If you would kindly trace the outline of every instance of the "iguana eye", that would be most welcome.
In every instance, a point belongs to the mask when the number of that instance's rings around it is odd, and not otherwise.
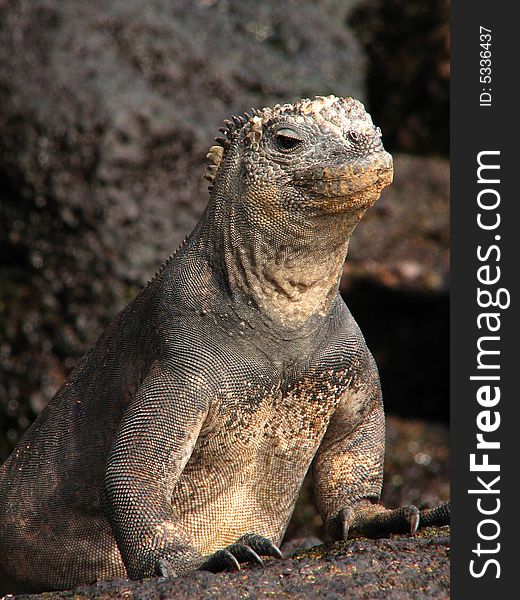
[[[275,141],[277,146],[279,150],[287,152],[295,149],[303,144],[304,140],[300,136],[300,135],[293,130],[288,128],[284,128],[277,131],[275,135]]]

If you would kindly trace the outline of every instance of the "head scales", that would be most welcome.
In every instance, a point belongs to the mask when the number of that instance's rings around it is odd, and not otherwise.
[[[235,139],[242,133],[247,140],[251,143],[253,148],[257,147],[261,139],[264,125],[273,119],[282,115],[292,115],[312,116],[326,120],[329,124],[337,127],[344,134],[348,133],[349,125],[352,120],[366,118],[366,113],[363,104],[352,98],[342,98],[332,95],[328,96],[317,96],[312,99],[303,99],[291,104],[278,104],[272,108],[252,109],[250,114],[245,112],[243,116],[234,116],[224,121],[224,126],[218,130],[224,135],[214,138],[218,145],[213,145],[209,150],[207,157],[210,163],[206,168],[204,176],[212,184],[218,172],[219,167],[228,149]],[[210,191],[213,186],[209,185]]]

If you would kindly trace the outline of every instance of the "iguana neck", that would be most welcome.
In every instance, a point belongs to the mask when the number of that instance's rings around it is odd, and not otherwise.
[[[204,216],[203,235],[210,248],[214,259],[212,271],[220,271],[219,278],[223,279],[236,311],[240,313],[241,307],[245,307],[244,315],[254,312],[265,323],[290,331],[300,330],[311,323],[318,325],[328,314],[336,296],[351,233],[362,214],[346,215],[341,220],[336,213],[282,224],[273,227],[271,218],[263,220],[261,215],[245,214],[243,204],[220,202],[212,200]]]

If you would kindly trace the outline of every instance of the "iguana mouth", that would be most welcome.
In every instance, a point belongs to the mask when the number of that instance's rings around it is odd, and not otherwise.
[[[307,189],[317,196],[327,198],[343,198],[356,195],[371,188],[376,188],[379,192],[393,182],[393,166],[391,154],[383,151],[374,156],[340,166],[326,167],[318,167],[297,171],[294,175],[293,184]]]

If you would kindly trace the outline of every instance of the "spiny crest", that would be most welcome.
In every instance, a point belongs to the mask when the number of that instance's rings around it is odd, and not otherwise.
[[[218,129],[224,135],[215,138],[217,144],[210,147],[207,157],[209,163],[204,172],[204,176],[210,183],[209,189],[211,190],[221,163],[230,145],[237,137],[239,132],[244,132],[246,139],[250,142],[253,149],[258,149],[264,128],[271,120],[284,115],[298,115],[324,119],[343,130],[344,130],[353,119],[365,118],[366,114],[364,107],[360,102],[352,98],[343,98],[330,95],[328,96],[317,96],[312,99],[301,99],[294,103],[278,104],[271,108],[251,109],[251,114],[247,113],[224,120],[224,126]]]
[[[234,115],[229,119],[224,120],[224,126],[219,128],[224,137],[220,136],[215,138],[217,145],[211,146],[206,156],[209,162],[203,175],[212,185],[217,173],[225,153],[229,147],[239,131],[259,112],[255,109],[251,109],[252,115],[248,113],[244,113],[244,115],[238,116]],[[209,187],[210,191],[213,187],[211,184]]]
[[[221,145],[214,145],[210,147],[209,151],[205,157],[209,160],[209,164],[207,165],[203,176],[212,183],[214,180],[224,154],[224,147]]]
[[[153,276],[147,281],[147,286],[153,283],[157,279],[159,278],[166,268],[172,261],[177,255],[188,239],[189,236],[186,236],[181,243],[175,252],[170,255],[160,266]]]

